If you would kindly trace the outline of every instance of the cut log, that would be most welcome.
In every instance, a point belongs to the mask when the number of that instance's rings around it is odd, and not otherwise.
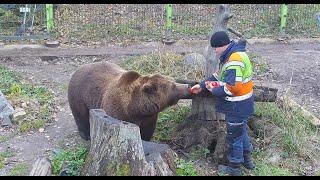
[[[96,176],[143,176],[147,175],[158,176],[162,176],[175,175],[175,165],[174,160],[177,155],[167,145],[148,142],[141,140],[140,131],[139,127],[137,125],[115,119],[107,115],[104,110],[98,109],[92,109],[90,112],[90,123],[91,145],[84,167],[81,174],[83,175]]]
[[[32,171],[31,169],[29,176],[51,176],[52,174],[51,163],[48,158],[44,157],[39,157],[41,158],[38,158],[35,162],[32,167]]]
[[[277,95],[278,89],[264,86],[254,86],[253,90],[254,100],[254,101],[259,102],[275,102],[277,99]],[[207,90],[205,90],[198,94],[194,94],[189,96],[186,96],[185,99],[191,99],[196,100],[195,97],[216,98]],[[176,79],[176,82],[184,84],[189,84],[190,88],[191,87],[194,85],[199,83],[200,82],[190,80],[186,80]]]

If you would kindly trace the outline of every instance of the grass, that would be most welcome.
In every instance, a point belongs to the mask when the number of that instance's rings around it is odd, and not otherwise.
[[[189,79],[198,80],[199,80],[203,77],[202,70],[200,69],[194,69],[187,67],[184,64],[182,55],[173,53],[167,53],[161,54],[157,53],[153,53],[151,54],[136,56],[134,56],[124,60],[120,65],[122,67],[128,70],[133,70],[138,72],[143,75],[159,73],[163,75],[166,75],[171,77],[176,78],[186,79],[186,74],[188,74]]]
[[[206,159],[210,153],[210,150],[206,147],[201,147],[197,148],[192,148],[192,150],[190,152],[190,156],[191,160],[195,161],[201,159]]]
[[[49,122],[52,118],[53,109],[54,103],[54,97],[53,93],[49,91],[46,87],[41,86],[37,86],[23,81],[22,76],[15,72],[6,68],[0,64],[0,76],[2,77],[0,80],[0,89],[11,103],[15,109],[21,106],[22,102],[31,104],[24,108],[26,115],[14,121],[18,124],[18,128],[20,132],[24,132],[28,131],[32,129],[37,129],[45,126],[46,122]]]
[[[256,176],[294,176],[295,174],[288,168],[281,166],[281,164],[279,165],[271,164],[270,162],[266,161],[266,154],[265,150],[261,149],[260,149],[253,151],[253,158],[255,162],[256,168],[249,173],[244,174],[246,175],[250,175],[249,174]]]
[[[180,106],[177,105],[170,107],[163,111],[159,113],[158,120],[155,132],[153,136],[152,140],[158,142],[168,142],[173,138],[172,136],[173,134],[176,130],[177,125],[181,123],[185,118],[190,110],[190,106]]]
[[[53,153],[52,162],[52,171],[54,175],[59,175],[60,171],[64,168],[68,169],[67,170],[67,174],[71,176],[79,176],[80,174],[81,169],[83,166],[88,152],[86,148],[84,146],[80,145],[74,149],[61,149],[58,153],[54,154]]]
[[[193,26],[181,25],[177,24],[173,26],[173,32],[175,35],[176,36],[183,36],[185,35],[195,37],[201,35],[206,35],[210,32],[212,28],[210,24],[208,24],[204,26]]]
[[[262,163],[258,163],[255,170],[253,170],[253,174],[256,176],[293,176],[289,169],[283,168],[273,165]]]
[[[295,35],[299,37],[303,37],[307,36],[311,37],[316,36],[314,37],[319,37],[319,22],[317,22],[315,15],[318,11],[319,13],[319,5],[307,4],[300,4],[299,6],[297,5],[291,5],[290,10],[288,13],[287,24],[291,24],[285,28],[286,32],[292,35]]]
[[[281,138],[277,140],[284,150],[290,155],[298,154],[302,155],[309,152],[306,148],[306,144],[308,144],[308,137],[313,135],[317,135],[317,130],[311,123],[310,119],[302,114],[301,110],[295,108],[290,110],[286,106],[282,110],[276,103],[256,103],[256,115],[266,117],[271,119],[273,123],[282,129]]]
[[[0,169],[1,169],[5,166],[4,162],[5,158],[13,157],[15,154],[14,152],[10,151],[6,151],[4,152],[0,152]]]
[[[271,140],[272,144],[262,148],[266,149],[270,149],[271,145],[275,145],[281,155],[282,161],[277,165],[271,165],[267,162],[268,158],[261,153],[256,156],[256,162],[258,162],[258,167],[254,172],[254,174],[259,175],[269,174],[270,175],[281,175],[304,174],[304,169],[315,161],[319,161],[320,157],[318,154],[317,144],[311,143],[312,138],[316,137],[319,141],[318,135],[318,131],[310,122],[310,117],[304,116],[301,110],[297,108],[288,106],[285,100],[283,104],[275,103],[256,103],[255,110],[255,115],[267,118],[269,122],[281,128],[280,134],[275,134]]]
[[[187,161],[183,159],[178,158],[175,162],[177,167],[176,172],[176,176],[198,176],[198,174],[193,163],[193,161]]]
[[[127,70],[133,70],[138,72],[141,74],[145,75],[158,73],[179,79],[187,79],[199,81],[199,80],[203,79],[204,75],[202,69],[198,69],[195,67],[190,67],[190,65],[184,64],[183,58],[185,57],[181,55],[173,53],[166,53],[162,54],[158,53],[153,53],[144,55],[137,56],[133,56],[128,58],[121,62],[120,66]],[[254,69],[254,75],[258,74],[262,75],[268,72],[270,68],[267,63],[268,62],[263,61],[260,57],[253,53],[248,53],[253,65]]]
[[[18,164],[13,167],[8,173],[8,174],[5,175],[9,176],[24,176],[28,175],[28,168],[26,164],[24,163],[20,163],[22,164]]]
[[[14,137],[17,133],[15,132],[13,132],[8,135],[6,135],[0,136],[0,143],[5,142]]]
[[[253,69],[253,76],[255,77],[259,76],[263,76],[268,72],[270,68],[267,62],[259,56],[251,52],[249,52],[247,53],[252,63]]]

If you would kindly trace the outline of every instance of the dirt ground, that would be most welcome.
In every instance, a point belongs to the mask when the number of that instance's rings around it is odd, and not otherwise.
[[[5,167],[0,170],[0,175],[5,175],[15,164],[22,163],[26,163],[29,172],[33,163],[38,156],[46,156],[53,150],[57,148],[59,143],[63,143],[67,146],[73,143],[77,143],[82,140],[78,137],[76,127],[68,104],[67,95],[67,86],[72,73],[82,64],[101,61],[108,61],[118,63],[125,58],[132,55],[145,54],[155,52],[168,52],[170,51],[185,54],[195,52],[203,53],[207,42],[190,42],[178,42],[170,46],[165,46],[160,43],[152,42],[126,46],[118,46],[92,47],[88,48],[84,47],[72,48],[62,47],[54,49],[49,49],[41,47],[15,49],[17,48],[7,49],[0,48],[0,63],[11,69],[21,73],[24,77],[34,82],[48,87],[53,90],[57,101],[59,110],[56,116],[55,121],[46,127],[44,132],[31,132],[16,135],[6,141],[0,143],[0,152],[8,149],[17,153],[15,156],[9,159]],[[320,42],[314,42],[288,43],[280,42],[272,43],[254,43],[248,45],[248,50],[253,53],[259,56],[269,64],[271,71],[268,76],[256,79],[279,89],[279,95],[282,95],[290,86],[293,97],[299,104],[303,105],[320,119],[320,83],[319,85],[320,78]],[[15,132],[11,131],[0,129],[0,136],[7,136]]]

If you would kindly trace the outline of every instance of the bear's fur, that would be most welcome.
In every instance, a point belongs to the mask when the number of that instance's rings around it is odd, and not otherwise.
[[[142,139],[148,141],[152,138],[156,125],[158,113],[168,107],[177,103],[178,100],[188,95],[187,85],[175,83],[173,79],[158,74],[143,76],[134,71],[126,71],[117,65],[112,63],[101,62],[84,65],[80,68],[72,75],[68,89],[68,98],[70,107],[79,131],[82,138],[86,140],[90,140],[89,109],[103,109],[109,115],[117,119],[133,123],[139,126]]]

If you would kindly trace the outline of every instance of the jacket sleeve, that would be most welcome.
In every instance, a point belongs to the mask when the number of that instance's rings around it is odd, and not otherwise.
[[[205,82],[208,81],[218,81],[218,78],[216,74],[212,74],[210,77],[204,80],[203,80],[199,83],[201,88],[203,89],[207,89],[206,88]]]

